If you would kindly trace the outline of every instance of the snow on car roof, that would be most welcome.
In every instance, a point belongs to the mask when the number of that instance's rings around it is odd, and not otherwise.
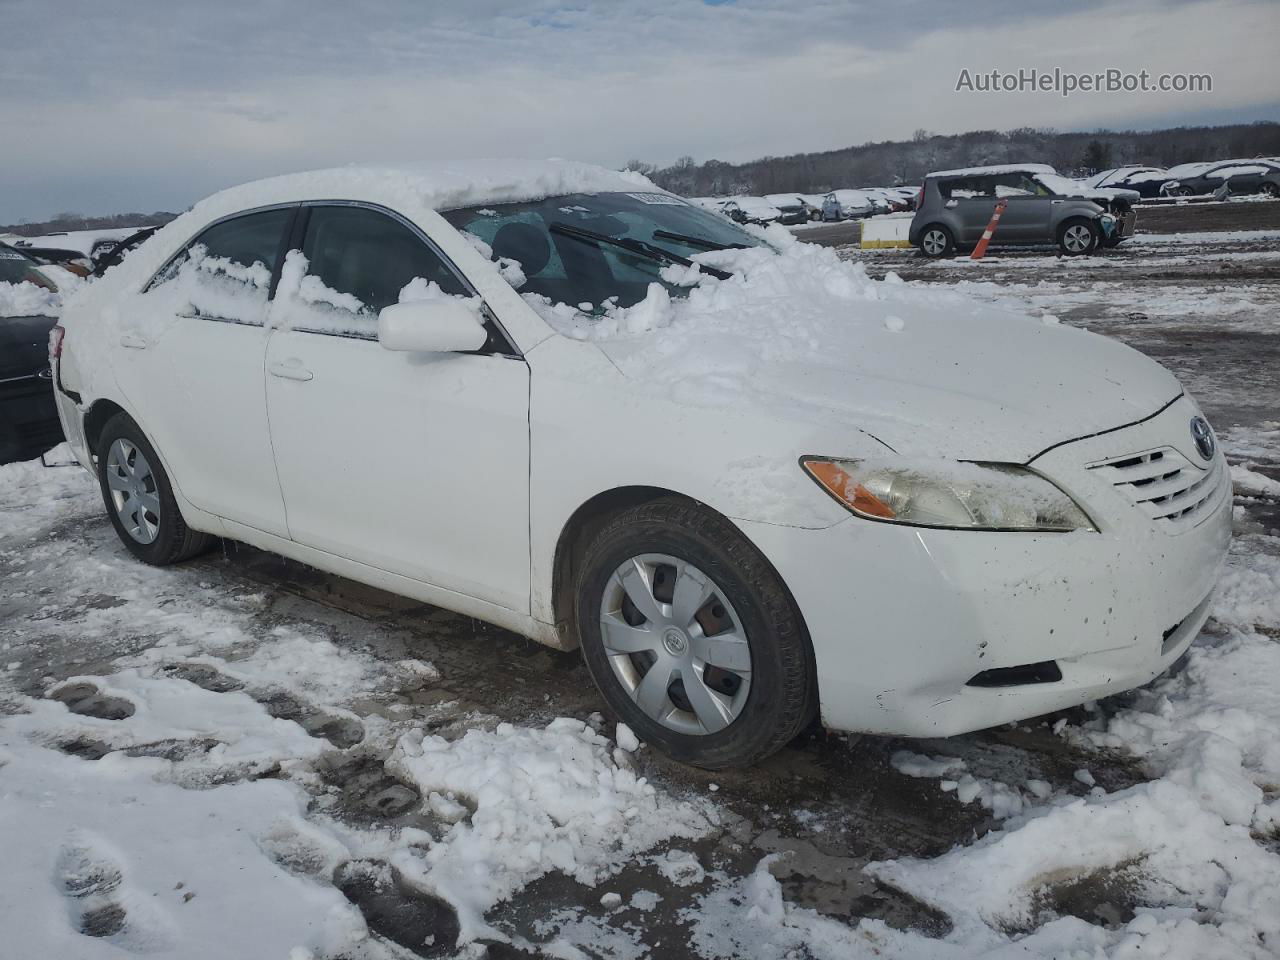
[[[1012,164],[981,166],[933,172],[929,173],[926,177],[963,177],[1025,172],[1026,173],[1043,173],[1056,174],[1056,170],[1051,165],[1034,163]]]
[[[761,211],[778,209],[768,199],[755,196],[737,196],[729,198],[729,202],[735,203],[742,209],[758,210]]]
[[[214,205],[241,209],[277,202],[310,199],[341,199],[358,194],[401,195],[404,203],[441,210],[486,204],[532,201],[565,194],[636,191],[666,193],[641,174],[615,171],[595,165],[560,159],[541,160],[481,159],[434,163],[354,165],[282,175],[228,188],[196,205],[195,210]]]

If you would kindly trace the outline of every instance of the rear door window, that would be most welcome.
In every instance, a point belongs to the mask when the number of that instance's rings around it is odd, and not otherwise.
[[[162,269],[147,287],[147,293],[168,300],[172,311],[178,315],[218,321],[257,325],[264,325],[272,275],[276,268],[285,232],[293,214],[293,208],[278,208],[238,216],[215,223],[204,231]]]

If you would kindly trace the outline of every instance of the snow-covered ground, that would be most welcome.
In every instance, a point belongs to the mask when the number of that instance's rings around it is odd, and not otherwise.
[[[331,958],[452,957],[660,958],[1265,957],[1280,955],[1280,398],[1274,370],[1280,365],[1280,234],[1149,239],[1091,267],[1033,255],[920,269],[918,279],[1117,334],[1175,367],[1215,421],[1234,469],[1237,535],[1212,619],[1183,662],[1146,689],[1034,722],[940,742],[809,737],[754,771],[706,774],[667,763],[596,713],[597,701],[577,661],[459,618],[236,547],[177,568],[154,570],[134,562],[114,538],[91,478],[73,467],[0,466],[0,956],[82,958],[130,956]],[[867,263],[909,275],[918,261],[888,254]]]

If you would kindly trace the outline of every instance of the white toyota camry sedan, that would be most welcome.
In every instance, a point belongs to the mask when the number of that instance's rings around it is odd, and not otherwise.
[[[181,562],[222,536],[292,557],[325,570],[480,618],[565,650],[579,647],[604,699],[644,739],[683,760],[711,768],[756,762],[818,717],[828,728],[901,735],[944,736],[1035,715],[1147,683],[1184,652],[1206,618],[1230,531],[1230,485],[1224,460],[1197,405],[1164,368],[1113,340],[943,291],[868,276],[827,249],[796,242],[783,228],[743,228],[631,175],[561,161],[341,169],[286,176],[227,190],[195,205],[69,304],[51,341],[59,415],[79,461],[99,479],[107,511],[125,547],[147,564]]]

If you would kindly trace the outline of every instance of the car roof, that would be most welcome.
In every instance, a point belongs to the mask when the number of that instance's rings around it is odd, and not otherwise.
[[[1014,173],[1043,173],[1056,174],[1055,168],[1047,164],[1028,163],[1024,164],[1012,164],[979,166],[927,173],[927,178],[950,177],[968,177]]]
[[[374,195],[385,198],[401,197],[405,206],[426,207],[440,211],[479,205],[532,201],[574,193],[624,192],[667,193],[642,175],[568,160],[554,159],[538,161],[526,160],[481,159],[452,162],[354,165],[282,175],[232,187],[203,200],[195,209],[214,206],[231,210],[316,199],[360,199]]]

